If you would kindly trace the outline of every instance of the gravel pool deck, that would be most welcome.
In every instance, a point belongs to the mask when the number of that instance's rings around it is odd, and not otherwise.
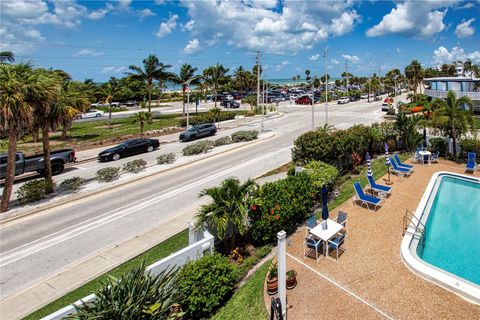
[[[288,238],[287,253],[287,270],[294,268],[297,272],[298,285],[292,290],[287,290],[288,319],[468,319],[480,320],[480,306],[468,302],[453,293],[415,275],[403,263],[400,256],[400,246],[402,239],[402,226],[405,210],[415,211],[433,173],[440,171],[447,171],[464,174],[464,166],[441,159],[439,164],[424,165],[416,164],[414,173],[411,177],[404,179],[392,175],[392,195],[386,199],[381,208],[374,212],[354,206],[351,198],[330,213],[330,217],[336,218],[338,211],[342,210],[348,213],[346,250],[339,258],[338,262],[323,257],[317,264],[313,258],[303,258],[303,241],[305,234],[305,227],[300,227],[297,232]],[[264,299],[269,313],[271,297],[264,293]],[[383,184],[384,176],[376,181]],[[480,177],[478,169],[473,176]]]

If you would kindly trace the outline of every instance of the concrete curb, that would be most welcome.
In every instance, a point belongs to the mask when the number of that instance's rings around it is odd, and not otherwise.
[[[84,199],[88,197],[119,188],[133,182],[137,182],[149,178],[180,168],[220,155],[233,151],[241,149],[248,146],[268,140],[276,136],[276,134],[272,134],[264,139],[252,141],[238,147],[222,151],[218,153],[208,155],[200,159],[198,159],[185,163],[148,175],[130,179],[111,186],[107,186],[81,194],[75,195],[51,204],[48,204],[43,207],[27,212],[21,213],[15,216],[0,219],[0,225],[2,226],[16,220],[26,217],[31,216],[56,207]]]

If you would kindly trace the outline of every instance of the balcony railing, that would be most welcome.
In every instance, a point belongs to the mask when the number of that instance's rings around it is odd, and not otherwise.
[[[439,90],[425,89],[425,95],[430,96],[436,98],[446,98],[448,91],[443,90]],[[473,100],[480,101],[480,92],[464,92],[453,90],[456,94],[457,98],[464,96],[466,96]]]

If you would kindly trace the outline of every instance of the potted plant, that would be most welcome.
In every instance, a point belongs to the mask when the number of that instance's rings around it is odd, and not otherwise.
[[[276,263],[272,263],[269,269],[269,271],[267,277],[267,293],[270,295],[276,294],[278,291],[278,272],[277,265]]]
[[[286,288],[288,289],[292,289],[297,285],[297,281],[296,279],[297,273],[294,269],[287,271],[286,278]]]

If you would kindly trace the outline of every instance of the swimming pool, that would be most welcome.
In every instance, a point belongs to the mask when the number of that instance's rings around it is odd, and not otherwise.
[[[470,301],[480,305],[480,179],[474,177],[446,172],[438,172],[431,179],[415,213],[415,217],[402,241],[401,254],[406,265],[416,274],[458,294]],[[426,231],[418,233],[418,227]]]

